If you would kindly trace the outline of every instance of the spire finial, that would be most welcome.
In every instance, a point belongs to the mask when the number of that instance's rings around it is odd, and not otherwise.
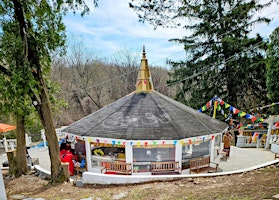
[[[143,45],[143,54],[142,52],[143,58],[146,58],[145,45]]]
[[[146,58],[145,46],[143,44],[143,49],[141,62],[141,66],[139,71],[138,76],[136,87],[136,91],[137,93],[144,92],[151,92],[149,91],[153,90],[153,86],[150,73],[148,66],[148,62]]]

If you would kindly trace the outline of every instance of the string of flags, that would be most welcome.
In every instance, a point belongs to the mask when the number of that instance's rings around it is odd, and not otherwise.
[[[279,105],[279,102],[276,102],[274,103],[260,107],[254,108],[249,111],[256,111],[254,110],[259,111],[265,109],[263,108],[267,108],[277,105]]]
[[[185,139],[177,140],[165,140],[141,141],[135,141],[117,140],[105,138],[96,138],[79,136],[72,134],[66,134],[65,138],[66,138],[67,141],[76,142],[79,140],[87,141],[90,143],[104,144],[106,145],[111,144],[109,145],[124,146],[128,145],[133,146],[142,146],[155,145],[153,146],[160,145],[167,145],[171,144],[176,145],[179,143],[182,145],[187,144],[196,144],[210,140],[212,140],[215,138],[215,134],[208,135],[204,136],[199,136]]]
[[[215,97],[210,100],[202,107],[197,111],[201,112],[205,111],[208,109],[214,106],[214,102],[216,101],[218,102],[217,109],[226,119],[228,116],[223,109],[222,106],[226,109],[229,109],[234,114],[239,116],[240,117],[244,117],[251,120],[252,123],[257,122],[264,122],[265,120],[261,117],[256,116],[245,112],[238,109],[227,103],[220,98],[219,97]]]

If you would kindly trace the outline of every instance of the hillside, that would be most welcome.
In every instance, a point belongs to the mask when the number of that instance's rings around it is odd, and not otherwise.
[[[249,200],[270,199],[279,193],[279,166],[274,165],[257,170],[245,173],[227,176],[203,178],[186,178],[179,180],[168,182],[157,182],[142,184],[114,186],[116,185],[107,186],[95,185],[86,185],[83,187],[77,187],[67,183],[53,185],[49,185],[47,181],[40,179],[33,174],[23,176],[17,179],[5,179],[6,191],[8,195],[8,199],[21,199],[18,197],[41,198],[48,200],[59,199],[69,199],[73,200],[86,199],[90,199],[107,200],[111,199],[134,200],[160,200],[173,199],[177,200],[182,199],[193,199],[198,200],[211,199],[228,200],[226,199],[237,200],[242,199]]]

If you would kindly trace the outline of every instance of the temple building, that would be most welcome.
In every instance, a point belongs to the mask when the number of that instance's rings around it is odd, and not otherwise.
[[[129,175],[124,177],[132,177],[141,175],[148,176],[155,176],[158,174],[151,170],[156,163],[165,163],[167,167],[179,170],[169,170],[174,173],[179,174],[189,173],[189,159],[209,155],[212,160],[216,158],[216,154],[215,150],[220,147],[222,134],[228,127],[228,125],[172,99],[154,90],[145,50],[144,47],[137,81],[135,91],[72,124],[61,131],[77,143],[81,143],[85,145],[85,152],[80,152],[80,154],[85,156],[87,165],[85,175],[86,182],[90,184],[90,172],[96,178],[96,174],[115,176],[122,174]],[[166,173],[160,172],[162,174],[169,174],[167,169]]]

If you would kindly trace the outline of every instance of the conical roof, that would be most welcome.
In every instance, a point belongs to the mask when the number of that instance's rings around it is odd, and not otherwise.
[[[81,136],[131,140],[176,140],[223,132],[227,128],[227,124],[213,118],[172,99],[158,92],[153,90],[152,82],[144,50],[142,60],[135,92],[125,96],[117,101],[93,113],[70,125],[62,131],[64,132]]]

